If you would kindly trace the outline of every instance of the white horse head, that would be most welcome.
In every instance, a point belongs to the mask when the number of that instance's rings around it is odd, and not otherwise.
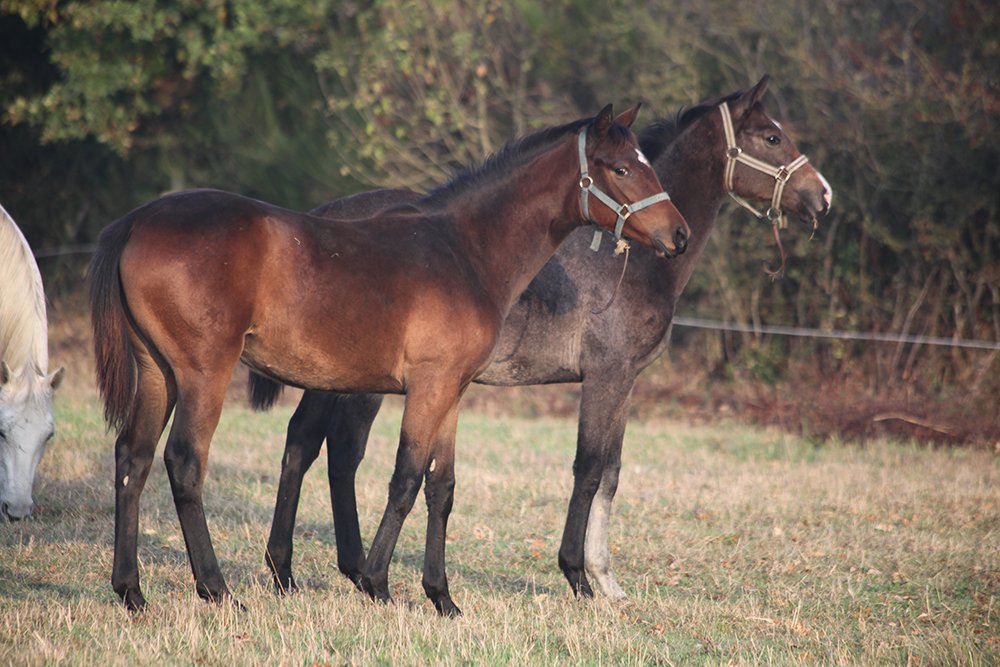
[[[40,273],[25,239],[8,213],[0,205],[0,519],[19,519],[27,517],[33,510],[32,490],[35,473],[46,446],[53,433],[52,396],[63,376],[63,368],[48,375],[47,328],[45,302]]]
[[[29,516],[33,510],[32,489],[36,470],[54,430],[52,414],[52,395],[64,375],[62,367],[48,376],[33,367],[16,376],[5,361],[0,366],[0,518],[16,520]]]

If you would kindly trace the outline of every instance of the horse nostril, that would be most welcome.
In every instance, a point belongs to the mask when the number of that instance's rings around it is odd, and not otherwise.
[[[8,501],[0,504],[0,520],[12,521],[19,521],[30,516],[33,509],[33,504],[29,503],[26,505],[12,504]]]
[[[680,227],[676,230],[675,235],[674,242],[678,252],[684,252],[688,243],[688,232],[682,227]]]

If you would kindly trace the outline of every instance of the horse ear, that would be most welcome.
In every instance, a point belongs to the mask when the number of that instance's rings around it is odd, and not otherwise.
[[[630,108],[618,115],[615,122],[625,126],[626,127],[631,128],[637,117],[639,110],[641,107],[641,103],[637,103],[634,107]]]
[[[61,384],[64,378],[65,374],[65,367],[59,367],[56,371],[48,376],[47,380],[49,384],[54,392]]]
[[[593,125],[593,134],[596,136],[605,136],[614,122],[613,111],[613,105],[609,103],[601,110],[595,118]]]
[[[0,385],[7,384],[10,380],[12,376],[11,370],[6,361],[2,361],[0,364]]]
[[[766,92],[770,79],[769,75],[765,74],[756,85],[743,93],[733,102],[733,115],[739,117],[746,116],[763,97]]]
[[[751,99],[751,104],[758,102],[762,98],[766,91],[769,84],[770,78],[769,74],[764,74],[760,80],[749,92]]]

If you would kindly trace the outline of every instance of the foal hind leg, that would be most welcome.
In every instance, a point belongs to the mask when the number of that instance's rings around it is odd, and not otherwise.
[[[628,398],[633,383],[622,384],[609,373],[594,373],[601,381],[585,381],[582,388],[577,448],[574,464],[574,484],[567,513],[567,518],[559,553],[559,565],[576,595],[592,598],[593,592],[586,575],[584,556],[584,546],[592,504],[606,468],[612,458],[611,451],[615,442],[620,444],[626,422]]]
[[[425,495],[428,515],[424,566],[422,584],[425,592],[441,616],[457,617],[461,612],[450,596],[445,566],[445,550],[448,519],[453,506],[455,482],[454,465],[458,408],[456,404],[442,425],[429,462],[426,477]]]
[[[117,437],[115,448],[115,520],[114,557],[111,580],[113,588],[127,608],[133,612],[146,607],[146,601],[141,592],[139,582],[137,547],[138,519],[140,498],[150,470],[157,443],[162,433],[174,402],[173,385],[156,364],[141,341],[133,340],[138,369],[135,401],[127,423]]]
[[[355,483],[357,470],[364,457],[371,427],[383,401],[383,396],[376,394],[338,395],[333,407],[326,436],[328,448],[328,473],[337,547],[338,569],[359,588],[365,559],[359,523]]]
[[[289,423],[275,507],[265,555],[265,561],[272,574],[272,579],[278,593],[283,594],[297,589],[291,569],[293,551],[292,538],[304,475],[318,456],[331,414],[336,395],[324,392],[305,391]]]
[[[212,544],[204,512],[202,493],[211,439],[219,420],[225,392],[232,369],[236,363],[235,358],[225,371],[190,372],[191,378],[177,377],[178,397],[174,420],[164,453],[164,457],[174,499],[198,593],[203,599],[216,602],[232,597],[224,581]]]

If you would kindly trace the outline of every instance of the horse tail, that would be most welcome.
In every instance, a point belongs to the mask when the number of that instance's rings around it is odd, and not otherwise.
[[[248,399],[251,406],[254,410],[263,411],[269,410],[277,401],[283,391],[284,385],[276,380],[269,378],[254,371],[250,370],[248,382]]]
[[[130,218],[124,218],[108,226],[100,235],[97,247],[88,271],[89,294],[98,386],[104,403],[104,415],[109,428],[121,429],[128,419],[136,388],[137,363],[129,332],[129,323],[121,288],[119,264],[124,247],[129,238],[132,226]]]

